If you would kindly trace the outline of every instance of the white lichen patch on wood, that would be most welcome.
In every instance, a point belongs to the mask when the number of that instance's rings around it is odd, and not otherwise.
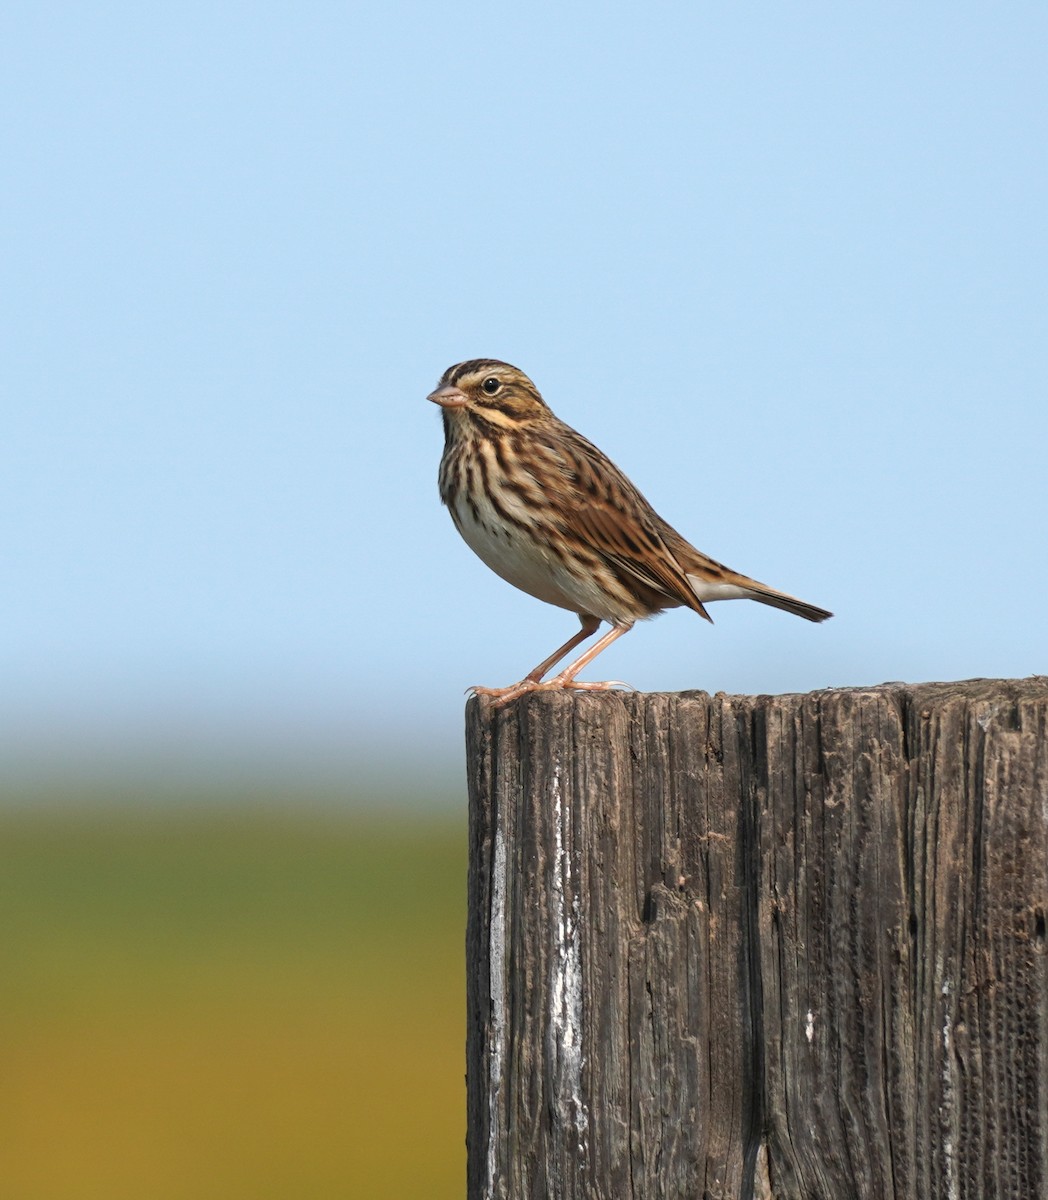
[[[554,839],[550,893],[552,913],[553,950],[550,957],[549,1000],[549,1031],[550,1057],[555,1071],[558,1103],[554,1119],[567,1120],[574,1132],[579,1153],[585,1155],[588,1114],[581,1087],[583,1060],[583,1011],[579,885],[573,876],[570,845],[570,810],[564,803],[559,765],[553,772],[550,790],[552,829]]]
[[[497,1148],[500,1142],[500,1105],[502,1099],[506,1001],[506,851],[504,831],[500,822],[495,828],[491,886],[491,911],[489,933],[490,1020],[488,1029],[489,1085],[488,1103],[489,1117],[489,1135],[487,1157],[487,1196],[494,1196],[498,1169]]]

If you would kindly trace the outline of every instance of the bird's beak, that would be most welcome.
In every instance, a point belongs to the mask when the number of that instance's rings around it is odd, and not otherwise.
[[[468,397],[459,388],[452,386],[448,386],[438,389],[428,395],[427,399],[445,408],[456,408],[465,406],[468,402]]]

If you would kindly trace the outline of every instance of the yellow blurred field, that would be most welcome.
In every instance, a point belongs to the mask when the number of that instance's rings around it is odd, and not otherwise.
[[[328,814],[166,807],[146,811],[0,812],[0,1179],[10,1200],[286,1200],[290,1197],[455,1200],[464,1193],[464,1016],[465,828],[461,822],[406,815],[388,823]]]

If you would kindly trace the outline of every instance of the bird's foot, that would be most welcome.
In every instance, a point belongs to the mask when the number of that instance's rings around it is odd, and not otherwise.
[[[489,697],[493,702],[492,707],[499,708],[525,694],[540,691],[607,691],[617,689],[634,690],[632,686],[622,681],[578,681],[574,679],[557,676],[546,681],[527,678],[505,688],[492,688],[476,686],[469,689],[470,694]]]

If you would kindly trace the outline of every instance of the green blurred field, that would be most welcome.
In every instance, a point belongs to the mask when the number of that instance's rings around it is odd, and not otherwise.
[[[457,1200],[464,1192],[464,1011],[465,831],[463,823],[406,815],[388,823],[334,815],[225,808],[215,813],[197,805],[188,810],[0,812],[0,1192],[11,1200],[274,1200],[339,1198]]]

